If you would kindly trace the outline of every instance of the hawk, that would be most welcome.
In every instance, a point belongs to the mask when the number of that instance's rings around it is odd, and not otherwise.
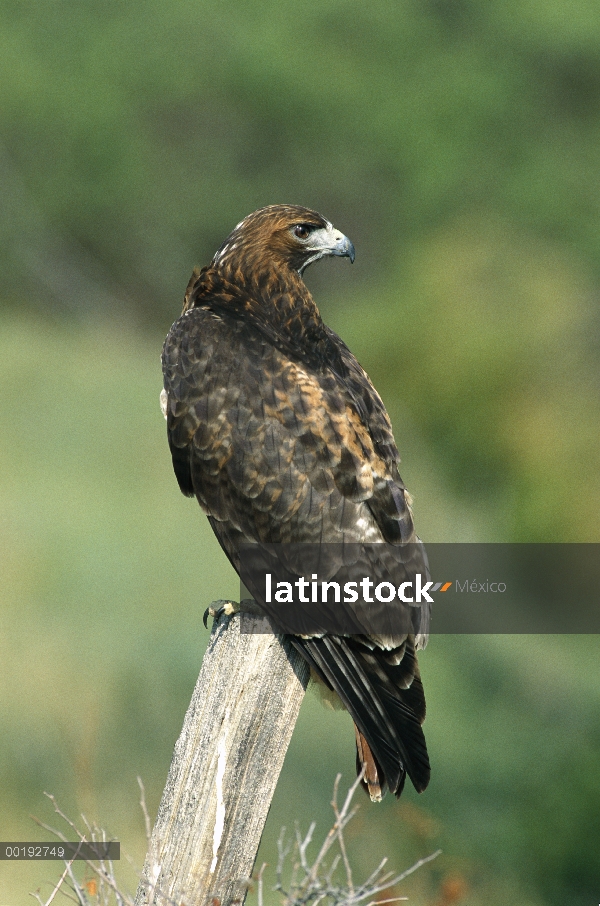
[[[411,501],[398,472],[399,457],[388,414],[370,379],[342,340],[324,323],[302,276],[307,266],[327,256],[355,257],[352,242],[319,213],[296,205],[272,205],[250,214],[235,227],[207,266],[195,271],[187,287],[182,316],[173,324],[163,348],[164,391],[161,395],[175,474],[183,495],[196,497],[231,564],[240,572],[239,547],[241,543],[420,543],[413,526]],[[424,735],[425,701],[416,654],[424,639],[408,632],[400,635],[339,635],[292,636],[293,643],[308,662],[314,675],[337,694],[355,722],[358,770],[373,801],[379,801],[388,788],[399,797],[407,774],[419,793],[429,784],[430,768]]]

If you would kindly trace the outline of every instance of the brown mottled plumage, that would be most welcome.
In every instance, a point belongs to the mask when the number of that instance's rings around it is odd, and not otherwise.
[[[305,266],[329,254],[354,258],[354,246],[320,214],[302,207],[278,205],[261,209],[245,218],[232,232],[207,267],[194,273],[186,291],[184,311],[164,342],[163,364],[169,444],[180,489],[188,496],[196,496],[226,554],[239,572],[238,545],[243,542],[385,542],[396,544],[416,540],[408,496],[398,472],[399,458],[388,415],[367,375],[338,336],[325,325],[301,276]],[[429,763],[421,725],[426,713],[413,635],[385,638],[328,636],[312,638],[294,637],[294,643],[321,679],[338,694],[356,722],[357,768],[365,767],[365,782],[373,799],[380,799],[387,786],[399,796],[407,773],[419,792],[428,785]]]

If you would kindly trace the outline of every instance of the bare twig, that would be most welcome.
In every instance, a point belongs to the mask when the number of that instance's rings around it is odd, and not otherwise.
[[[398,883],[403,880],[415,871],[424,865],[438,857],[443,852],[440,848],[428,856],[421,859],[416,862],[412,866],[396,877],[394,883]]]
[[[151,822],[147,808],[145,796],[145,788],[141,777],[138,774],[137,780],[140,790],[140,805],[144,817],[146,837],[149,844],[151,838],[152,828]]]
[[[41,906],[50,906],[55,897],[62,885],[68,873],[70,867],[68,863],[67,864],[64,871],[59,880],[55,886],[48,900],[44,903],[38,893],[30,894],[37,899]]]
[[[267,863],[263,863],[258,873],[257,880],[257,894],[258,906],[264,906],[263,901],[263,873],[267,866]]]
[[[362,771],[350,788],[343,806],[341,810],[336,816],[336,822],[327,835],[317,856],[308,879],[313,881],[317,876],[321,864],[327,853],[346,825],[352,818],[356,812],[358,807],[356,807],[350,811],[349,808],[354,794],[362,779]],[[337,774],[334,786],[334,802],[337,795],[337,788],[341,775]],[[334,806],[334,811],[337,807],[338,806]]]
[[[100,860],[83,859],[85,863],[97,877],[99,882],[100,896],[104,906],[108,906],[110,894],[114,896],[116,906],[133,906],[133,898],[122,892],[115,878],[113,860]],[[48,906],[59,891],[65,896],[75,901],[80,906],[89,906],[89,902],[84,889],[76,879],[72,869],[72,859],[65,863],[66,867],[49,900],[45,904],[37,897],[40,906]],[[46,793],[47,798],[52,802],[55,813],[59,815],[72,830],[80,843],[91,842],[106,842],[107,838],[104,831],[91,825],[85,816],[81,816],[88,834],[82,832],[76,825],[59,807],[54,796]],[[60,830],[32,816],[36,824],[53,834],[56,838],[65,843],[69,842],[68,837]],[[69,879],[75,897],[70,897],[65,889],[67,878]]]
[[[346,871],[346,875],[348,888],[351,894],[354,894],[354,889],[351,868],[348,859],[342,831],[341,814],[337,805],[337,798],[339,783],[341,776],[338,772],[335,782],[332,805],[336,819],[336,825],[338,828],[338,832],[337,836]],[[349,790],[347,799],[344,808],[348,806],[351,799],[351,794]],[[361,782],[364,772],[364,767],[357,779],[357,783]]]
[[[351,807],[353,796],[362,778],[359,776],[348,792],[341,809],[338,804],[340,774],[335,781],[331,805],[334,812],[335,822],[325,838],[311,866],[307,850],[313,836],[315,825],[311,824],[305,837],[296,827],[291,877],[286,889],[283,879],[285,861],[291,850],[291,846],[285,842],[285,828],[278,839],[279,858],[277,868],[277,882],[275,889],[283,893],[283,906],[319,906],[326,903],[330,906],[378,906],[407,899],[400,896],[376,900],[377,895],[392,888],[417,869],[438,856],[440,851],[422,859],[400,874],[384,870],[387,863],[385,857],[364,883],[356,886],[344,839],[344,829],[357,811],[357,806]],[[327,868],[325,860],[336,840],[340,851],[332,860],[331,865]],[[340,884],[335,881],[336,870],[341,861],[344,867],[345,884]]]

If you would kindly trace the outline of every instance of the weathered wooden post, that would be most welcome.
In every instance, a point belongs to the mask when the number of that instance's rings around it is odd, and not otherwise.
[[[136,898],[136,906],[223,906],[244,901],[266,818],[309,677],[308,665],[283,635],[240,632],[240,615],[222,616],[215,624],[173,757]],[[244,614],[245,628],[259,628],[262,618]]]

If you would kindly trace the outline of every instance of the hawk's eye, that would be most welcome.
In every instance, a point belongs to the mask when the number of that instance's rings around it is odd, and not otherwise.
[[[293,231],[295,236],[300,239],[305,239],[309,236],[311,231],[308,226],[303,224],[299,224],[294,227]]]

